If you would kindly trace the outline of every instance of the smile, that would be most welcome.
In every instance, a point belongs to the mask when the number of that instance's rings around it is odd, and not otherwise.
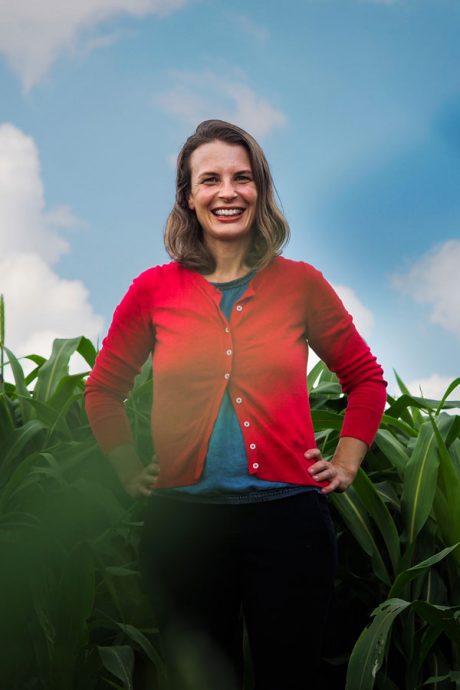
[[[219,216],[237,216],[242,214],[244,210],[243,208],[221,208],[212,210],[212,214]]]

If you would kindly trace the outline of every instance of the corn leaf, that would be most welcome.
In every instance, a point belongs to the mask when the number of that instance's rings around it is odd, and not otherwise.
[[[425,422],[421,428],[415,446],[405,470],[402,497],[401,502],[403,515],[409,543],[413,543],[417,535],[425,523],[432,509],[436,487],[439,459],[436,449],[436,438],[430,422]]]
[[[40,369],[34,391],[36,399],[43,402],[47,402],[58,386],[63,376],[68,375],[68,369],[70,357],[78,348],[81,341],[81,337],[70,339],[55,339],[50,357]]]
[[[360,546],[371,558],[373,564],[375,575],[386,584],[390,586],[390,578],[374,536],[367,512],[361,502],[357,494],[351,486],[345,493],[340,494],[330,493],[330,499]]]
[[[397,529],[393,519],[386,505],[379,495],[374,486],[364,471],[360,468],[353,483],[353,486],[363,505],[376,524],[380,531],[384,540],[391,562],[394,572],[396,573],[400,557],[400,550],[399,537]]]
[[[134,690],[133,681],[134,654],[132,648],[126,645],[114,645],[109,647],[98,646],[98,650],[100,655],[101,660],[105,668],[121,681],[125,690]]]
[[[399,596],[407,583],[429,570],[434,565],[440,562],[449,554],[460,546],[460,542],[452,546],[444,549],[440,552],[428,558],[412,567],[407,569],[399,574],[395,580],[389,592],[389,598],[393,598]]]
[[[345,690],[372,690],[377,673],[381,666],[383,661],[388,641],[388,636],[395,618],[410,605],[410,602],[399,599],[390,599],[381,604],[373,613],[374,619],[370,625],[362,632],[353,649],[350,658],[347,673]]]
[[[164,677],[166,674],[166,667],[164,662],[160,655],[145,635],[137,628],[128,624],[117,623],[118,627],[140,648],[160,672]]]
[[[377,434],[375,439],[375,443],[392,465],[402,474],[403,474],[409,459],[409,456],[403,444],[389,431],[385,429],[380,429]]]

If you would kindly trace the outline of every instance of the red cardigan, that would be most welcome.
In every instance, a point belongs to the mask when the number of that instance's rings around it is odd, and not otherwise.
[[[153,351],[154,395],[152,410],[152,430],[160,473],[157,487],[174,487],[198,482],[204,466],[208,444],[224,393],[228,388],[241,428],[248,457],[248,471],[263,479],[298,484],[317,484],[305,469],[312,461],[306,461],[304,451],[316,447],[306,382],[306,371],[309,345],[338,377],[348,400],[341,436],[353,436],[370,445],[378,429],[386,399],[386,386],[382,369],[357,331],[350,316],[335,292],[319,271],[308,264],[277,257],[253,278],[244,294],[234,307],[229,322],[219,308],[221,293],[201,275],[174,262],[146,270],[133,283],[115,312],[111,326],[86,387],[86,411],[97,441],[105,452],[132,439],[123,403],[143,362]]]

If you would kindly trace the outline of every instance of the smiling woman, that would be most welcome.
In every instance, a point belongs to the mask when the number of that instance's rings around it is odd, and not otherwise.
[[[177,163],[176,201],[167,221],[165,233],[165,245],[170,255],[182,264],[209,276],[215,271],[216,260],[207,243],[203,241],[204,227],[198,217],[199,212],[222,209],[210,217],[211,227],[224,229],[227,216],[235,208],[244,210],[240,219],[250,236],[245,239],[247,250],[245,258],[246,264],[252,268],[260,269],[267,265],[286,243],[289,237],[289,226],[274,200],[273,183],[268,163],[262,150],[254,138],[239,127],[217,120],[204,121],[186,142],[179,155]],[[235,225],[232,218],[227,227],[228,234],[220,233],[222,238],[231,236],[231,228]],[[198,202],[199,210],[192,208]],[[214,219],[219,218],[219,225]]]
[[[278,257],[288,235],[288,224],[274,202],[271,174],[262,150],[250,135],[230,123],[213,120],[202,123],[186,142],[178,158],[176,202],[166,224],[165,243],[174,261],[146,270],[135,281],[117,309],[87,385],[86,408],[97,440],[112,462],[127,492],[134,497],[149,496],[140,551],[141,568],[164,642],[172,690],[242,690],[242,615],[246,623],[257,690],[316,689],[323,633],[335,575],[336,541],[326,497],[329,492],[348,489],[377,431],[386,399],[383,372],[338,297],[319,271],[308,264]],[[309,404],[306,373],[310,346],[337,375],[348,400],[340,441],[330,462],[323,459],[316,445]],[[157,459],[144,465],[138,456],[123,405],[138,371],[151,352],[154,384],[152,430]]]
[[[232,241],[233,252],[238,245],[242,260],[246,256],[252,239],[251,233],[256,215],[257,201],[257,191],[248,154],[244,146],[218,141],[202,145],[194,151],[190,159],[191,173],[191,188],[188,200],[189,209],[194,210],[203,234],[203,241],[212,254],[225,252],[225,246],[222,242]],[[209,280],[220,280],[219,276],[214,274],[207,276]],[[250,268],[242,263],[242,273],[247,272]]]

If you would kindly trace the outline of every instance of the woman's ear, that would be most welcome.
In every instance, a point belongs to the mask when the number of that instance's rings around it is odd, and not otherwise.
[[[189,209],[193,210],[195,209],[195,205],[192,196],[191,192],[188,196],[187,200],[189,208]]]

